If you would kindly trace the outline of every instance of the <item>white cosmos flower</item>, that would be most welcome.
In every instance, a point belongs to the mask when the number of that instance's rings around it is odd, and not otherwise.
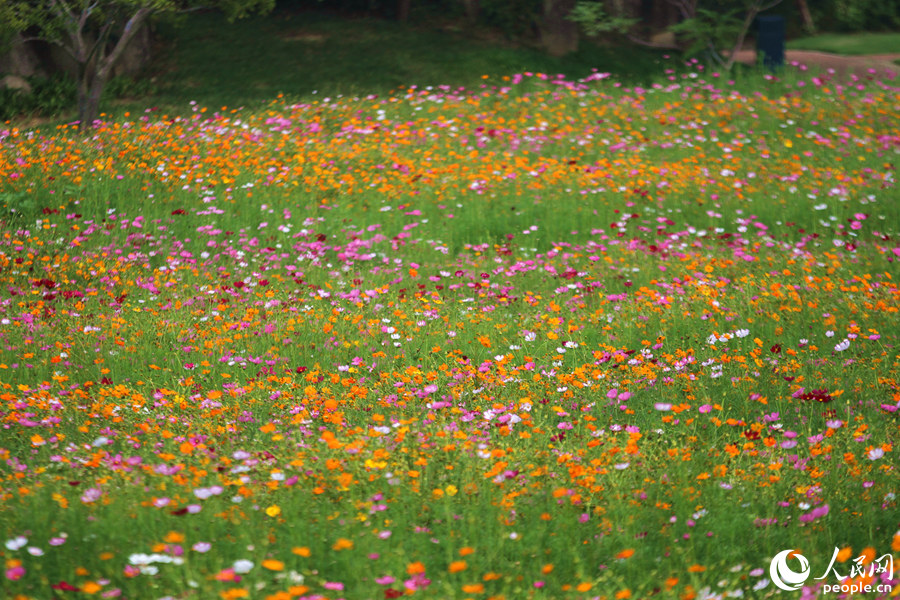
[[[24,536],[18,536],[14,538],[6,541],[5,546],[9,551],[14,551],[18,550],[26,545],[28,541]]]
[[[239,559],[233,563],[233,567],[234,572],[239,574],[243,574],[247,573],[253,569],[254,565],[252,561],[245,559]]]

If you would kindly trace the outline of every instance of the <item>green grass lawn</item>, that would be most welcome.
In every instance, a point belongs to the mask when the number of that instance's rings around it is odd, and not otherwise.
[[[214,12],[195,13],[155,24],[156,46],[151,64],[138,76],[114,78],[107,86],[100,111],[115,118],[152,109],[170,115],[190,113],[192,102],[212,108],[260,107],[282,95],[291,100],[344,96],[385,95],[400,88],[446,85],[470,88],[481,86],[485,75],[494,77],[525,72],[559,74],[578,79],[596,70],[610,73],[622,82],[647,84],[661,74],[665,60],[663,52],[639,47],[604,47],[584,40],[579,51],[559,59],[548,55],[533,44],[510,41],[494,30],[464,28],[452,19],[421,19],[409,25],[378,18],[358,18],[279,7],[271,14],[229,23],[222,14]],[[35,88],[47,98],[23,107],[14,124],[25,127],[73,120],[74,116],[74,84],[52,80]],[[11,112],[0,110],[0,121]]]
[[[161,52],[147,72],[155,80],[158,94],[104,107],[115,112],[143,108],[149,103],[171,110],[184,109],[190,100],[213,107],[261,105],[282,93],[291,98],[381,94],[407,86],[449,85],[470,87],[482,84],[481,75],[504,75],[528,71],[584,77],[594,68],[611,72],[625,81],[647,82],[660,72],[661,53],[645,49],[602,48],[586,42],[578,52],[563,58],[554,58],[537,49],[482,35],[476,39],[454,27],[405,25],[385,20],[365,18],[350,19],[319,13],[278,10],[270,16],[253,18],[230,24],[219,13],[194,14],[177,25],[164,24],[159,27]]]
[[[809,50],[827,52],[845,55],[857,55],[880,54],[900,53],[900,33],[857,33],[853,34],[825,34],[788,41],[787,48],[797,50]]]

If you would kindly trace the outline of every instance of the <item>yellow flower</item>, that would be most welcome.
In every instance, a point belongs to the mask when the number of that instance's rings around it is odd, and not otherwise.
[[[185,538],[184,534],[174,531],[169,531],[164,538],[164,541],[168,543],[179,543],[183,542]]]
[[[285,566],[283,562],[275,559],[266,559],[261,563],[264,568],[273,571],[279,571],[283,570]]]
[[[409,575],[414,575],[424,573],[426,569],[424,564],[418,561],[411,563],[407,566],[406,570]]]
[[[90,581],[83,584],[82,589],[83,592],[89,594],[95,594],[103,588],[97,582]]]
[[[347,549],[352,549],[354,545],[352,541],[348,539],[344,538],[339,538],[332,547],[335,551],[339,551]]]
[[[872,547],[867,547],[862,550],[859,558],[863,558],[862,563],[866,565],[872,562],[876,555],[876,550]]]
[[[277,517],[281,512],[281,508],[277,505],[273,505],[265,508],[265,513],[270,517]]]
[[[464,570],[468,567],[466,561],[461,560],[455,561],[450,563],[448,569],[450,573],[456,573]]]

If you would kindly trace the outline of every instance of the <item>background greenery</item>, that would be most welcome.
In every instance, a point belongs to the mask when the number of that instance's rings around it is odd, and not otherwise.
[[[139,75],[113,79],[105,89],[102,110],[113,115],[148,110],[184,114],[192,101],[211,106],[252,106],[267,102],[282,93],[290,98],[308,98],[315,94],[349,96],[387,93],[403,86],[446,85],[472,87],[485,75],[494,76],[528,71],[564,74],[581,78],[595,69],[610,73],[625,83],[648,84],[661,74],[660,64],[668,51],[639,46],[614,33],[580,43],[579,51],[556,59],[540,49],[536,41],[540,3],[536,0],[483,0],[476,23],[466,18],[459,2],[424,0],[412,3],[409,23],[394,21],[395,3],[378,0],[336,0],[325,9],[317,2],[294,0],[279,3],[272,14],[230,23],[218,12],[197,12],[153,22],[155,44],[152,63]],[[846,31],[873,30],[861,33],[833,33],[804,38],[794,2],[784,2],[771,12],[786,16],[790,47],[846,54],[882,54],[900,49],[900,33],[877,30],[900,25],[896,3],[830,0],[810,5],[819,30]],[[49,78],[29,78],[34,93],[0,89],[0,120],[14,119],[17,124],[33,124],[47,119],[70,120],[74,117],[75,83],[60,74]]]

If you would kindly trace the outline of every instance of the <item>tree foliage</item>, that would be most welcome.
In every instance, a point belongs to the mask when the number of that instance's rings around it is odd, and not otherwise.
[[[594,0],[579,0],[569,17],[569,19],[580,25],[588,36],[595,36],[605,33],[622,33],[627,31],[640,21],[639,19],[626,17],[619,14],[612,14],[608,12],[603,2]]]
[[[668,30],[676,34],[681,41],[685,55],[692,56],[701,54],[728,70],[734,65],[736,53],[742,47],[747,34],[758,14],[777,5],[783,0],[666,0],[677,8],[682,20],[678,23],[670,26]],[[627,18],[620,12],[607,12],[602,0],[580,0],[570,18],[578,23],[590,36],[605,32],[625,33],[640,20]],[[629,35],[630,40],[638,41],[634,36]]]
[[[698,6],[694,15],[668,29],[684,37],[689,44],[686,52],[690,55],[703,53],[713,62],[727,70],[731,69],[735,62],[737,53],[742,47],[748,32],[759,13],[778,5],[782,0],[733,0],[718,2],[715,9]],[[722,53],[725,48],[728,53]]]
[[[135,35],[153,14],[176,13],[199,8],[215,8],[221,10],[233,20],[254,12],[269,12],[274,6],[274,0],[211,0],[200,5],[194,0],[0,0],[0,41],[9,40],[14,33],[24,34],[24,40],[40,40],[59,46],[69,54],[78,67],[77,86],[78,120],[82,128],[88,125],[98,116],[100,98],[104,87],[112,75],[113,68]]]

